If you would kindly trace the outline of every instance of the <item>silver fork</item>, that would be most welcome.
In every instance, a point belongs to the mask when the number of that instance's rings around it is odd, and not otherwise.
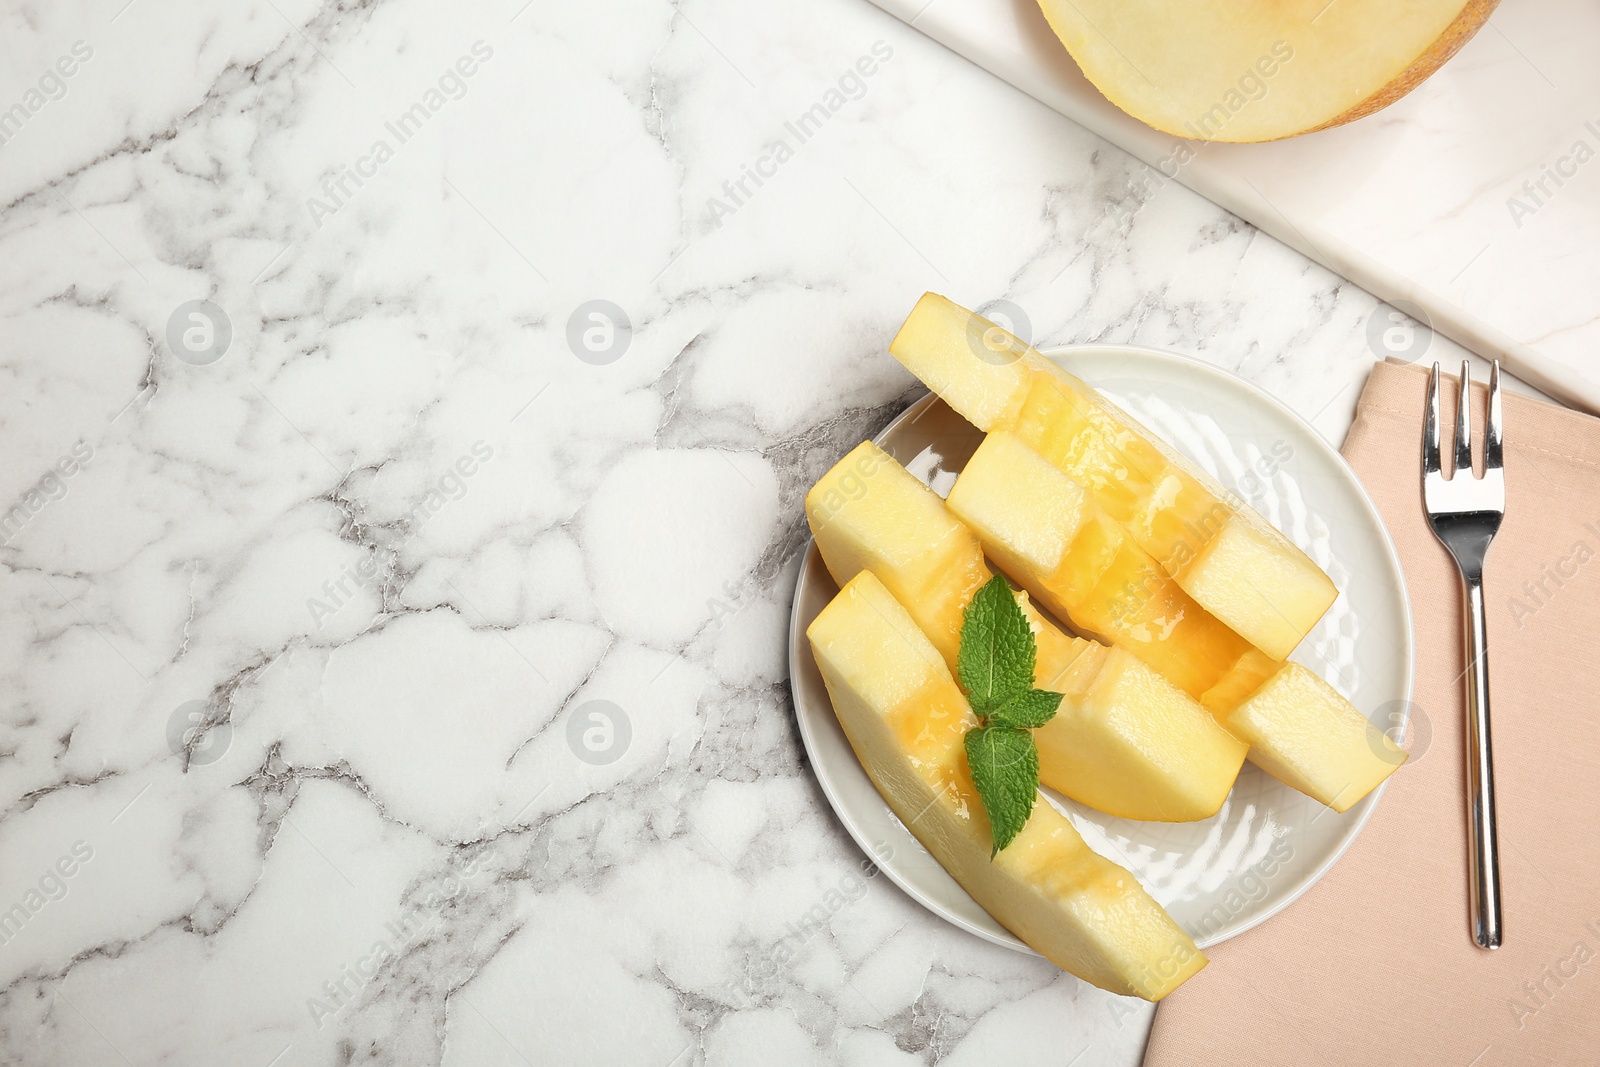
[[[1469,893],[1474,937],[1480,948],[1498,949],[1502,942],[1501,904],[1492,756],[1486,620],[1482,581],[1485,556],[1503,518],[1505,499],[1502,447],[1502,407],[1498,360],[1494,364],[1491,378],[1482,475],[1476,478],[1472,469],[1469,365],[1462,361],[1452,477],[1443,476],[1440,463],[1439,364],[1435,362],[1430,375],[1423,436],[1423,496],[1431,530],[1453,556],[1461,576],[1465,606],[1467,701],[1467,771],[1471,832]]]

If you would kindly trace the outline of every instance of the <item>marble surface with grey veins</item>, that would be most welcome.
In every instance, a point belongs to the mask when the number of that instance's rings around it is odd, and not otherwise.
[[[1174,349],[1241,373],[1340,438],[1367,366],[1374,299],[1176,185],[1139,200],[1134,161],[861,0],[740,5],[722,0],[429,4],[414,0],[31,0],[0,14],[0,507],[0,1062],[49,1065],[602,1064],[1135,1064],[1150,1011],[942,924],[863,864],[810,774],[790,712],[784,652],[806,486],[921,391],[883,349],[920,292],[1015,303],[1037,342],[1123,341]]]

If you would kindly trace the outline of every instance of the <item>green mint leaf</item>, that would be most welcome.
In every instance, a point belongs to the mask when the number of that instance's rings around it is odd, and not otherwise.
[[[1032,689],[1015,696],[989,714],[985,720],[986,725],[1030,729],[1041,727],[1053,718],[1063,697],[1061,693]]]
[[[1037,653],[1035,636],[1006,579],[998,574],[977,591],[965,608],[957,666],[958,679],[981,723],[965,733],[964,746],[973,780],[991,825],[992,858],[1011,843],[1025,825],[1033,809],[1039,782],[1039,754],[1030,730],[1045,725],[1056,713],[1063,695],[1032,688]]]
[[[996,725],[971,728],[965,736],[964,744],[972,777],[990,822],[993,846],[990,859],[1011,842],[1022,829],[1030,816],[1037,793],[1039,769],[1038,753],[1031,732]]]
[[[959,680],[975,712],[981,716],[999,707],[1012,697],[1032,689],[1036,652],[1034,635],[1005,578],[997,574],[972,597],[964,612],[958,661]]]

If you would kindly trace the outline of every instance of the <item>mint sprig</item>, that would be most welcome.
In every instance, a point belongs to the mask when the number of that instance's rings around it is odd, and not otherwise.
[[[1030,730],[1044,725],[1055,715],[1063,694],[1034,689],[1032,685],[1037,654],[1035,637],[1006,580],[997,574],[975,594],[965,609],[957,664],[959,681],[981,723],[967,732],[964,743],[970,770],[991,826],[993,844],[991,858],[1012,842],[1028,820],[1036,798],[1039,779],[1038,751]]]

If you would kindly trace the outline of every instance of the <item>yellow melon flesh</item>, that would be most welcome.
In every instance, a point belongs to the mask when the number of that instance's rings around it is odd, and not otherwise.
[[[1225,625],[1273,660],[1285,660],[1338,596],[1336,587],[1314,562],[1264,519],[1109,401],[1009,333],[943,297],[929,293],[921,299],[890,346],[891,353],[981,431],[1010,430],[1090,493],[1102,512],[1121,527],[1178,582],[1179,587]]]
[[[1271,740],[1253,750],[1253,759],[1264,770],[1297,789],[1319,799],[1341,813],[1372,790],[1405,761],[1406,753],[1380,732],[1325,681],[1300,664],[1290,662],[1229,715],[1228,722],[1243,738]]]
[[[1091,807],[1123,818],[1187,822],[1216,814],[1232,787],[1248,749],[1195,701],[1128,653],[1064,634],[1019,594],[1037,641],[1036,686],[1065,694],[1057,716],[1036,732],[1043,783]],[[953,673],[956,669],[964,609],[974,592],[992,577],[977,538],[949,512],[941,498],[870,441],[862,443],[819,480],[806,497],[806,515],[828,570],[842,587],[863,571],[871,571],[907,609]]]
[[[1085,651],[1062,678],[1045,687],[1066,694],[1054,720],[1034,731],[1044,783],[1099,810],[1122,818],[1178,822],[1208,818],[1219,810],[1236,779],[1249,745],[1220,727],[1196,701],[1124,649],[1084,641]]]
[[[1249,759],[1268,772],[1329,806],[1354,804],[1398,765],[1377,758],[1386,740],[1349,702],[1298,664],[1281,664],[1254,648],[1197,604],[1099,508],[1089,493],[1014,435],[1003,431],[989,434],[967,463],[948,496],[948,508],[974,532],[1000,568],[1056,614],[1135,655],[1194,696],[1234,734],[1251,745]],[[1307,676],[1319,683],[1314,700],[1301,699],[1312,692]]]
[[[1232,142],[1269,141],[1342,124],[1384,108],[1420,84],[1470,39],[1496,6],[1497,0],[1275,0],[1271,3],[1243,4],[1226,0],[1038,0],[1048,22],[1086,76],[1113,104],[1156,129],[1186,138]]]
[[[806,518],[832,577],[842,587],[863,570],[873,570],[901,603],[905,604],[947,663],[955,665],[965,605],[991,575],[976,537],[949,513],[941,499],[874,443],[862,442],[819,479],[805,497]]]
[[[963,738],[976,720],[940,656],[906,611],[870,572],[861,572],[814,620],[807,633],[837,716],[862,765],[895,814],[966,891],[996,920],[1060,967],[1103,989],[1158,1001],[1207,963],[1193,942],[1127,870],[1093,852],[1068,820],[1041,796],[1018,837],[991,860],[991,829],[966,764]]]
[[[1117,524],[1104,515],[1089,494],[1013,434],[994,431],[976,451],[951,489],[947,507],[975,533],[998,565],[1042,603],[1083,632],[1130,651],[1190,695],[1200,698],[1227,680],[1233,669],[1253,651],[1251,645],[1200,607]]]
[[[1006,417],[1016,415],[1036,370],[1034,360],[1045,358],[1009,332],[944,297],[930,292],[923,294],[889,346],[892,355],[959,414],[986,433]]]

